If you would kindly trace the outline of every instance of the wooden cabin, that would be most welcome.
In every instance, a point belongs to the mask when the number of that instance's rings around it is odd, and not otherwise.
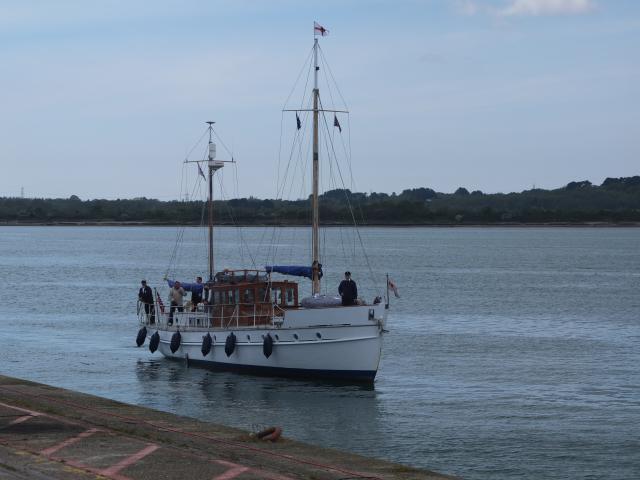
[[[284,310],[299,307],[298,284],[287,280],[279,281],[271,281],[270,276],[263,271],[255,270],[225,270],[216,274],[214,282],[207,282],[204,287],[209,290],[208,298],[203,293],[203,299],[209,303],[205,307],[209,312],[214,326],[224,328],[231,325],[246,326],[271,324],[274,316],[282,316]]]

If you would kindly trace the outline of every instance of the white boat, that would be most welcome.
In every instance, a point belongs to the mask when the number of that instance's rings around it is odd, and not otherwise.
[[[208,167],[208,279],[201,284],[193,283],[182,284],[187,291],[204,292],[203,302],[178,311],[163,304],[159,293],[155,293],[154,316],[138,305],[140,327],[137,342],[140,347],[148,338],[150,351],[158,350],[165,357],[211,368],[270,375],[326,378],[361,382],[373,382],[379,367],[383,337],[389,304],[389,285],[369,304],[359,300],[355,305],[343,306],[339,297],[321,294],[322,271],[319,236],[319,160],[318,127],[319,116],[337,110],[325,110],[321,107],[318,83],[318,39],[316,33],[323,35],[326,31],[314,25],[313,65],[314,83],[312,108],[294,110],[300,128],[299,112],[312,115],[312,257],[307,260],[310,266],[294,267],[271,266],[264,269],[239,269],[216,272],[214,265],[213,232],[213,177],[227,162],[216,159],[216,146],[213,140],[213,122],[208,122],[209,138],[208,154],[202,163]],[[298,282],[290,279],[291,275],[306,276],[311,282],[311,295],[300,300]],[[283,279],[273,274],[285,274]]]

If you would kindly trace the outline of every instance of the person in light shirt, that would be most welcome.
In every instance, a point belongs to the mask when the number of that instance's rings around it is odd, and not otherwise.
[[[173,315],[175,310],[182,312],[184,309],[183,305],[184,301],[185,291],[181,285],[179,281],[175,281],[175,282],[169,293],[170,308],[169,319],[169,325],[173,325]]]

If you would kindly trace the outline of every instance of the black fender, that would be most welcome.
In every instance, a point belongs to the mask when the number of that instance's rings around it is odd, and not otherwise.
[[[181,335],[179,331],[176,331],[172,336],[170,344],[170,348],[172,353],[174,353],[179,349],[181,341]]]
[[[231,334],[227,336],[225,343],[225,352],[227,356],[228,357],[232,356],[231,355],[234,351],[236,347],[236,337],[234,333],[232,332]]]
[[[203,357],[207,356],[210,353],[212,346],[213,341],[211,336],[208,332],[203,338],[201,350]]]
[[[136,342],[137,346],[140,347],[145,343],[146,338],[147,334],[147,330],[145,326],[143,326],[139,331],[137,335]]]
[[[269,333],[264,337],[263,346],[263,353],[266,358],[270,357],[273,351],[273,339]]]
[[[160,340],[159,332],[157,331],[150,337],[149,349],[151,353],[154,353],[158,348]]]

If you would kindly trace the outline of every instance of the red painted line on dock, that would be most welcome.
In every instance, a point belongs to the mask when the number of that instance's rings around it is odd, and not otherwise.
[[[264,479],[275,480],[295,480],[291,477],[290,477],[283,475],[252,468],[251,471],[254,472]]]
[[[83,432],[76,436],[68,439],[60,443],[48,448],[41,451],[40,454],[47,456],[51,456],[56,452],[66,447],[76,443],[83,439],[89,437],[100,430],[93,428]]]
[[[58,462],[95,474],[110,478],[113,480],[134,480],[129,477],[117,473],[110,473],[106,470],[114,469],[119,466],[118,472],[126,466],[121,463],[107,469],[101,469],[87,465],[79,461],[52,454],[67,446],[71,445],[81,439],[90,436],[92,433],[109,431],[104,429],[90,429],[76,436],[47,449],[40,451],[22,447],[22,449],[36,455],[42,455],[53,461]],[[233,479],[239,475],[248,471],[256,474],[261,478],[271,480],[294,480],[292,477],[251,467],[246,467],[222,460],[217,460],[208,458],[202,455],[191,452],[185,451],[185,454],[209,463],[214,463],[229,467],[231,469],[214,478],[214,480]],[[10,446],[11,442],[0,440],[0,445]],[[138,459],[133,458],[133,464]],[[152,446],[146,447],[143,451]],[[134,438],[125,436],[125,438]]]
[[[234,463],[221,460],[216,460],[216,463],[229,467],[227,471],[213,478],[213,480],[231,480],[235,478],[246,471],[250,470],[250,468],[239,465]]]
[[[70,420],[66,418],[48,414],[41,412],[31,410],[0,402],[0,407],[4,407],[28,414],[25,416],[36,417],[43,417],[53,419],[57,421],[68,425],[81,426],[81,424],[75,421]],[[5,387],[0,387],[0,389],[3,388]]]
[[[19,417],[16,419],[10,422],[7,426],[10,426],[22,423],[38,415],[27,415],[25,416]]]
[[[95,474],[102,477],[106,477],[106,475],[100,473],[101,470],[84,464],[73,460],[63,459],[57,459],[66,465],[91,473]],[[113,480],[132,480],[131,478],[116,474],[111,476],[107,477]]]
[[[0,402],[0,406],[8,408],[22,412],[27,414],[31,416],[38,416],[42,414],[39,412],[34,411],[11,405]]]
[[[99,474],[105,476],[116,477],[120,471],[127,467],[136,463],[159,448],[161,448],[158,445],[150,444],[138,452],[126,458],[114,465],[105,469],[98,471]]]

